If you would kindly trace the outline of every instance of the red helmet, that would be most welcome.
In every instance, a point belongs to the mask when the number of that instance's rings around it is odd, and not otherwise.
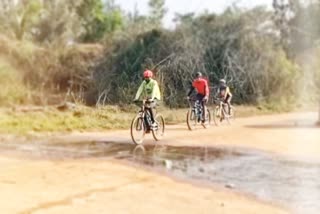
[[[143,77],[146,78],[152,78],[153,76],[153,72],[149,70],[145,70],[143,74]]]

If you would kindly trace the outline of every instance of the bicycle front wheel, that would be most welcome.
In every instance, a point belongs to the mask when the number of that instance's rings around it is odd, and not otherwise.
[[[194,110],[193,109],[189,109],[187,113],[187,117],[186,119],[187,125],[189,130],[194,130],[196,128],[197,122],[197,117]]]
[[[146,127],[143,118],[139,115],[138,115],[132,120],[131,127],[131,132],[130,130],[132,140],[134,143],[138,145],[143,143],[146,132]]]
[[[236,117],[236,111],[235,107],[231,105],[230,114],[230,119],[231,121],[235,121]]]
[[[163,116],[161,114],[157,114],[155,117],[156,128],[155,126],[152,130],[153,138],[157,141],[158,141],[162,139],[165,133],[165,122]]]
[[[219,106],[217,106],[214,108],[213,115],[213,119],[216,126],[219,126],[221,123],[223,119],[222,116],[222,111]]]

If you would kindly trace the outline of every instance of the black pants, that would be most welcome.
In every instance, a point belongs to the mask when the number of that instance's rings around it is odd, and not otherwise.
[[[231,102],[232,96],[231,95],[227,95],[227,96],[224,101],[224,103],[226,103],[228,107],[228,113],[230,116],[231,112]]]
[[[204,100],[205,95],[201,94],[197,94],[196,96],[196,100],[200,102],[203,110],[202,113],[202,119],[204,123],[205,118],[206,108],[206,104],[208,101],[209,100]]]
[[[153,102],[150,103],[150,108],[147,108],[148,112],[149,111],[151,118],[152,123],[156,122],[155,121],[154,117],[155,115],[154,114],[154,110],[152,109],[155,109],[157,105],[158,101],[157,99],[154,99]]]

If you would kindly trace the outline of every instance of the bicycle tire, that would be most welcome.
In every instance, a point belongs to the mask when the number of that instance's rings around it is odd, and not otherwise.
[[[195,113],[196,112],[192,109],[189,109],[187,113],[187,117],[186,119],[187,125],[189,130],[191,131],[195,129],[197,124],[197,119]]]
[[[219,126],[220,125],[222,121],[221,120],[222,114],[221,116],[222,112],[219,106],[217,106],[214,108],[213,115],[213,119],[216,126]]]
[[[155,121],[157,125],[157,129],[156,130],[152,129],[152,133],[153,137],[156,141],[158,141],[162,139],[165,133],[165,121],[162,115],[161,114],[157,114],[155,117]]]
[[[235,107],[231,105],[231,111],[230,120],[232,120],[234,122],[236,119],[236,111]]]
[[[139,145],[143,143],[146,132],[146,126],[144,121],[144,117],[143,119],[140,114],[139,114],[135,116],[131,123],[131,127],[130,132],[132,140],[135,144]],[[137,138],[136,139],[134,132],[136,131],[140,131],[141,133],[141,139]]]

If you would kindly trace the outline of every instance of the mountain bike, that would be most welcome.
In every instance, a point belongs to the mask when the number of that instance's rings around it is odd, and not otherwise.
[[[190,99],[191,98],[188,99],[189,105],[189,109],[187,113],[187,117],[186,119],[187,125],[189,130],[193,130],[200,124],[205,128],[207,128],[211,123],[211,116],[210,112],[208,108],[206,108],[205,118],[203,123],[203,108],[200,100]]]
[[[141,108],[137,114],[132,121],[131,126],[130,132],[131,136],[132,139],[135,144],[142,144],[144,140],[146,134],[150,133],[151,132],[155,140],[158,141],[162,139],[165,133],[165,122],[163,117],[161,114],[157,113],[154,118],[155,124],[156,125],[152,126],[152,122],[151,115],[149,109],[153,107],[151,105],[153,102],[149,100],[143,100],[142,103]]]
[[[214,100],[215,108],[214,106],[213,117],[214,123],[218,126],[224,122],[224,121],[228,123],[229,124],[231,124],[232,121],[235,120],[235,112],[236,112],[235,108],[231,105],[230,106],[230,113],[229,115],[229,111],[227,103],[226,103],[222,100],[224,99],[216,98]]]

